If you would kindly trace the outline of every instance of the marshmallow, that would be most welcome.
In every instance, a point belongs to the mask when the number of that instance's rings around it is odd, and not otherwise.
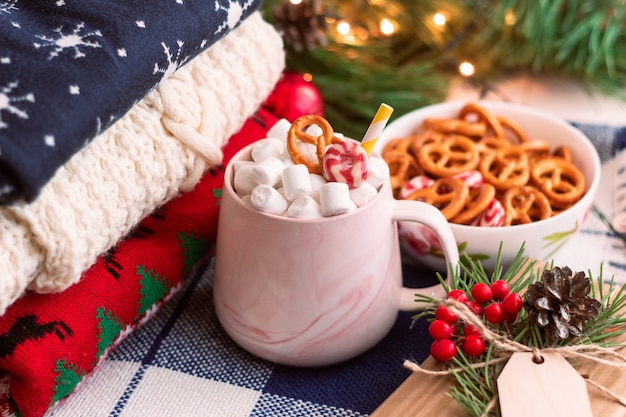
[[[270,157],[274,157],[279,159],[283,159],[284,147],[285,149],[284,141],[272,137],[268,137],[253,144],[251,150],[251,156],[254,162],[258,163]]]
[[[328,182],[319,188],[321,210],[324,216],[332,216],[348,212],[356,208],[356,204],[350,199],[350,195],[348,185],[344,183],[332,182]]]
[[[326,179],[321,175],[317,174],[310,174],[310,176],[309,176],[312,189],[311,190],[311,195],[319,204],[320,200],[319,195],[319,191],[320,187],[327,183]]]
[[[243,195],[250,194],[257,184],[253,177],[253,171],[256,165],[253,163],[248,164],[242,164],[234,167],[234,174],[233,185],[235,190],[239,195]]]
[[[269,185],[265,184],[260,184],[254,188],[250,196],[250,202],[254,208],[263,212],[277,215],[281,215],[288,209],[288,202],[276,189]]]
[[[319,218],[324,217],[322,211],[320,204],[316,201],[310,196],[306,195],[301,195],[292,202],[287,210],[286,215],[293,218]]]
[[[383,158],[370,158],[369,163],[369,172],[366,181],[372,185],[378,190],[384,183],[389,181],[390,175],[389,167]]]
[[[355,203],[358,208],[364,205],[377,195],[378,191],[374,186],[364,181],[359,187],[350,189],[349,192],[351,200]]]
[[[317,150],[316,145],[308,143],[301,141],[297,141],[296,146],[301,154],[307,159],[311,161],[318,161],[319,159],[317,155]],[[287,151],[287,153],[291,160],[291,157]]]
[[[285,168],[284,163],[280,159],[273,157],[269,157],[256,164],[252,169],[252,178],[256,185],[264,184],[272,186],[276,186],[282,179],[282,172]]]
[[[276,138],[284,142],[286,142],[289,130],[290,130],[292,123],[285,118],[281,118],[269,129],[267,133],[267,137]]]
[[[321,127],[316,124],[312,124],[305,128],[305,132],[310,135],[316,137],[322,136],[324,133]]]
[[[302,195],[310,195],[312,190],[310,175],[307,167],[302,164],[297,164],[286,167],[282,172],[282,182],[285,197],[290,201],[294,201],[298,197]]]

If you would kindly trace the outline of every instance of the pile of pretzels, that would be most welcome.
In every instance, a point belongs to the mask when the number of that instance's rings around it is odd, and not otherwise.
[[[525,132],[515,121],[492,113],[478,104],[468,103],[462,107],[456,118],[426,118],[416,133],[407,137],[395,138],[386,143],[381,156],[389,165],[394,198],[424,201],[438,207],[449,222],[460,224],[487,226],[507,226],[529,223],[549,218],[569,208],[582,198],[586,190],[585,177],[573,162],[570,149],[564,145],[553,150],[545,140],[528,138]]]

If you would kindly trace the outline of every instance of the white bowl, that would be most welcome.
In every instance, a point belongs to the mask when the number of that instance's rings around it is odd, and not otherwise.
[[[600,159],[594,146],[584,134],[570,124],[560,119],[528,107],[497,102],[480,101],[476,103],[494,114],[506,117],[518,123],[528,135],[529,139],[542,139],[549,143],[552,150],[560,145],[567,145],[571,150],[574,162],[584,175],[587,189],[583,197],[570,208],[550,218],[527,224],[498,227],[482,227],[449,223],[456,239],[460,252],[480,260],[485,269],[492,270],[502,243],[501,261],[504,266],[510,264],[522,246],[526,256],[549,262],[566,241],[579,231],[591,207],[599,184],[601,168]],[[385,145],[389,140],[410,135],[418,129],[425,118],[457,118],[460,110],[467,102],[450,102],[425,107],[408,113],[388,124],[373,150],[381,155]],[[445,271],[445,263],[439,248],[439,242],[423,227],[414,223],[399,222],[401,244],[404,252],[422,264],[439,271]]]

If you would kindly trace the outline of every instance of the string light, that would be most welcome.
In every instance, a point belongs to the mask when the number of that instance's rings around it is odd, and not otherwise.
[[[350,35],[351,27],[349,23],[345,21],[342,21],[337,24],[337,31],[340,35],[347,36],[349,33]]]
[[[383,18],[380,23],[380,29],[383,34],[388,36],[393,34],[395,31],[395,27],[394,23],[390,20],[386,18]]]
[[[290,0],[290,3],[294,5],[298,5],[302,3],[302,0]]]
[[[514,13],[511,9],[507,9],[505,16],[505,23],[510,26],[514,25],[516,22],[516,18]]]
[[[434,23],[438,26],[444,26],[446,23],[446,18],[444,14],[440,13],[436,13],[433,17],[433,19]]]
[[[473,64],[467,61],[463,61],[459,66],[459,71],[462,76],[469,77],[475,74],[475,68]]]

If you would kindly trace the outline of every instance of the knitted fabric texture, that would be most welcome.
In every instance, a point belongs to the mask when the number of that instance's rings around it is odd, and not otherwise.
[[[20,204],[0,209],[0,314],[28,288],[40,292],[62,291],[78,281],[82,273],[144,217],[180,192],[193,189],[208,166],[218,163],[222,157],[220,148],[231,135],[237,131],[268,95],[279,78],[284,66],[284,52],[279,34],[256,11],[236,29],[176,72],[136,105],[121,119],[73,157],[55,175],[33,204]]]
[[[96,263],[85,272],[81,281],[60,293],[40,294],[29,292],[10,306],[0,320],[0,416],[40,417],[54,404],[73,393],[74,389],[97,367],[113,348],[167,303],[169,299],[192,273],[197,263],[212,252],[217,232],[217,222],[224,176],[224,165],[241,148],[263,137],[277,118],[260,108],[228,142],[224,149],[224,162],[208,169],[194,189],[175,198],[157,209],[139,223],[127,237],[97,259]],[[159,415],[149,413],[145,416]]]

